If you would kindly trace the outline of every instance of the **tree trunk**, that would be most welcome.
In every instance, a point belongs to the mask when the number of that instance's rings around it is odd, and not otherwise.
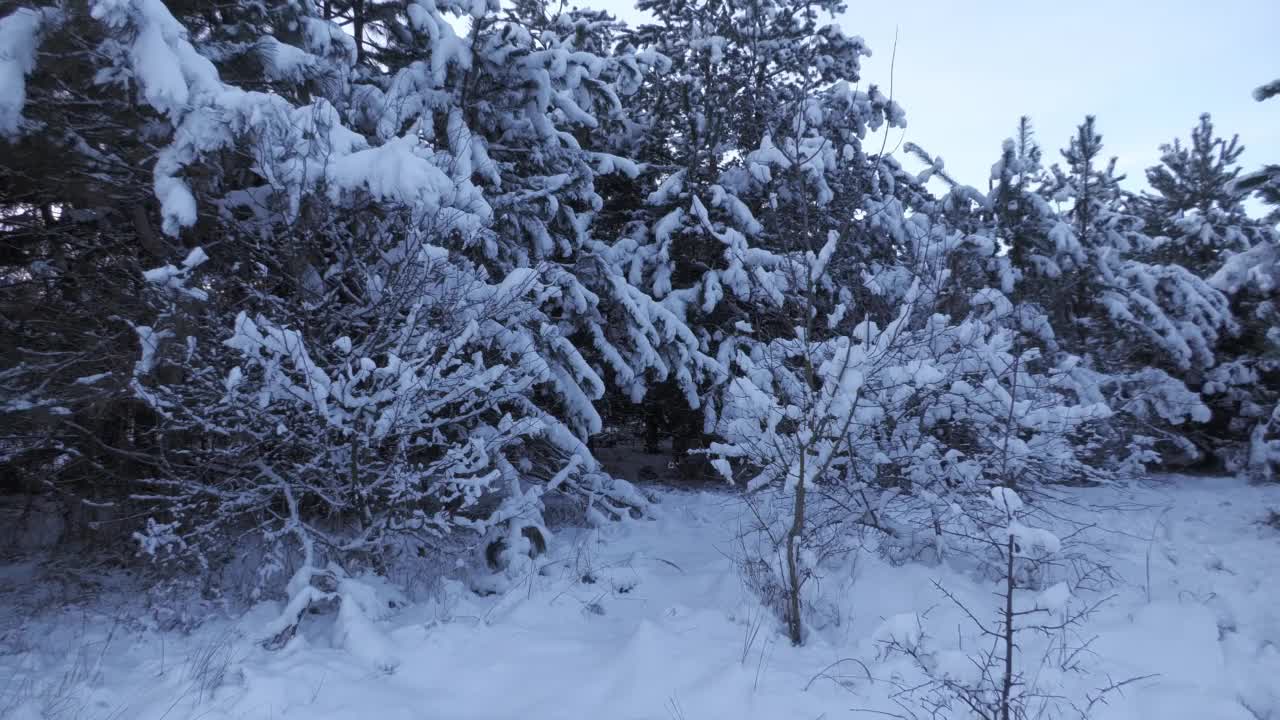
[[[1006,546],[1007,557],[1004,620],[1005,626],[1003,636],[1005,654],[1000,703],[1000,720],[1011,720],[1011,698],[1014,682],[1014,629],[1013,625],[1015,618],[1013,603],[1014,593],[1014,571],[1015,541],[1011,533]]]
[[[798,646],[803,644],[800,593],[801,589],[800,566],[798,555],[805,525],[806,499],[806,489],[804,481],[805,457],[802,453],[800,462],[799,475],[795,490],[792,525],[787,536],[787,549],[789,604],[787,622],[789,636],[793,645]]]

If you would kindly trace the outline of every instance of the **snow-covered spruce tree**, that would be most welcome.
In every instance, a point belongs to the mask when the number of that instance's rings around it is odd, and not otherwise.
[[[773,280],[781,244],[771,244],[762,211],[775,201],[785,204],[792,200],[768,195],[769,178],[752,175],[750,153],[780,154],[778,135],[792,136],[786,124],[796,109],[826,91],[831,102],[828,121],[840,126],[824,135],[810,133],[804,153],[818,152],[824,157],[801,161],[817,168],[843,152],[864,159],[860,144],[868,128],[881,126],[888,118],[901,123],[889,100],[873,87],[868,92],[854,91],[864,46],[821,16],[840,11],[839,3],[807,4],[769,1],[738,6],[698,0],[660,0],[640,4],[655,19],[626,38],[639,49],[639,56],[659,58],[660,66],[628,101],[633,125],[629,152],[645,163],[646,172],[632,192],[613,196],[605,209],[622,237],[612,247],[617,266],[625,268],[632,283],[642,288],[696,333],[700,351],[718,361],[700,377],[665,383],[646,396],[646,406],[666,409],[661,418],[650,412],[650,425],[662,425],[678,439],[677,454],[713,427],[717,410],[712,388],[724,380],[723,365],[733,353],[733,338],[750,325],[755,307],[780,308],[784,298]],[[819,246],[826,240],[824,230],[816,232]],[[632,202],[633,195],[645,198],[642,206]]]
[[[1235,135],[1229,139],[1215,135],[1210,115],[1204,113],[1191,133],[1190,142],[1185,145],[1178,139],[1161,146],[1161,164],[1146,170],[1147,181],[1155,192],[1144,195],[1139,202],[1140,213],[1146,224],[1145,231],[1149,236],[1162,238],[1152,252],[1159,261],[1181,265],[1203,279],[1212,275],[1230,254],[1246,250],[1258,242],[1266,231],[1266,225],[1248,217],[1241,203],[1249,192],[1236,182],[1241,170],[1237,162],[1244,149]]]
[[[6,340],[0,352],[0,432],[4,483],[29,494],[37,507],[56,500],[56,511],[69,520],[66,541],[85,539],[91,521],[105,521],[118,514],[106,507],[128,495],[131,481],[147,472],[148,442],[143,436],[155,419],[128,391],[127,378],[135,358],[136,337],[118,318],[140,313],[141,271],[175,252],[154,228],[147,209],[153,195],[147,163],[163,143],[128,101],[95,82],[97,45],[105,39],[86,5],[30,4],[0,9],[0,183],[0,327]]]
[[[1226,430],[1218,434],[1219,451],[1228,469],[1245,471],[1256,483],[1274,480],[1280,462],[1280,399],[1275,389],[1280,386],[1280,240],[1274,237],[1229,258],[1209,282],[1229,296],[1243,330],[1219,351],[1224,359],[1208,373],[1203,391],[1215,408],[1220,408],[1227,419],[1217,425]]]
[[[1109,332],[1114,339],[1123,331],[1093,300],[1110,290],[1112,303],[1143,303],[1143,297],[1132,298],[1129,288],[1135,268],[1116,246],[1146,246],[1134,220],[1085,228],[1086,239],[1092,231],[1109,249],[1089,248],[1080,242],[1079,217],[1058,210],[1047,190],[1071,183],[1059,167],[1056,177],[1044,173],[1028,121],[1021,120],[1016,137],[1005,142],[1000,158],[992,167],[990,189],[984,194],[935,172],[936,161],[918,148],[909,149],[930,166],[921,176],[941,177],[950,190],[935,203],[939,221],[963,234],[964,242],[954,243],[947,266],[949,278],[939,306],[951,314],[977,296],[992,298],[987,319],[1014,334],[1016,347],[1038,352],[1021,370],[1029,374],[1053,376],[1056,390],[1082,405],[1108,403],[1116,412],[1108,422],[1088,424],[1087,433],[1070,440],[1093,468],[1074,480],[1100,479],[1099,468],[1128,472],[1140,471],[1143,464],[1158,459],[1150,449],[1154,433],[1147,425],[1160,429],[1165,419],[1176,424],[1189,408],[1201,403],[1176,377],[1146,367],[1146,360],[1103,354],[1089,346],[1087,328]],[[1115,179],[1105,174],[1081,187],[1097,199],[1115,191]],[[1170,312],[1180,309],[1174,299],[1155,294],[1155,301],[1169,304]],[[1134,311],[1133,318],[1147,322],[1148,311]],[[1101,213],[1108,205],[1098,202],[1094,212]]]
[[[1004,142],[1000,159],[993,165],[988,192],[960,184],[940,167],[940,161],[911,143],[905,149],[928,166],[917,177],[921,182],[931,178],[940,179],[948,191],[936,200],[921,206],[938,224],[951,229],[963,239],[950,245],[946,266],[948,280],[940,297],[941,308],[952,314],[965,314],[974,292],[1001,294],[1001,321],[1020,335],[1019,344],[1025,348],[1039,348],[1047,359],[1056,356],[1060,348],[1050,314],[1064,312],[1063,305],[1053,300],[1070,286],[1071,279],[1086,257],[1065,219],[1035,191],[1047,178],[1028,118],[1020,120],[1017,137]]]
[[[582,348],[594,374],[624,398],[639,399],[651,384],[675,384],[691,390],[713,373],[714,365],[680,318],[632,283],[629,255],[613,252],[597,224],[601,208],[629,192],[640,166],[626,158],[636,129],[623,105],[657,57],[637,55],[625,44],[614,52],[619,25],[601,12],[548,10],[542,3],[518,3],[506,10],[472,8],[471,36],[439,44],[441,53],[453,47],[446,59],[410,64],[369,90],[356,89],[364,97],[378,97],[377,106],[390,108],[391,120],[378,111],[365,113],[389,128],[416,120],[463,154],[473,154],[467,166],[494,209],[494,220],[483,240],[466,249],[468,256],[497,274],[536,265],[547,282],[558,288],[545,299],[562,339]],[[370,57],[407,54],[412,44],[454,34],[441,8],[426,10],[412,4],[404,16],[383,12],[377,23],[394,29],[373,34],[388,38],[369,42]],[[600,397],[602,386],[594,383],[589,395],[576,399],[573,413],[588,409],[591,421],[575,429],[584,437],[601,429],[591,402]],[[442,97],[450,97],[455,109],[446,113],[439,105]]]
[[[1020,306],[1029,306],[1052,321],[1047,324],[1027,322],[1024,327],[1029,340],[1051,352],[1060,349],[1052,327],[1065,327],[1069,322],[1070,305],[1056,301],[1068,293],[1087,258],[1070,225],[1038,191],[1049,179],[1042,162],[1042,153],[1028,117],[1019,120],[1016,136],[1004,142],[1000,158],[992,167],[987,201],[981,204],[990,231],[998,245],[1006,249],[1008,273],[995,278],[1012,301]]]
[[[622,483],[609,483],[579,444],[601,427],[592,403],[603,391],[602,375],[609,369],[637,384],[662,361],[644,350],[668,337],[675,352],[682,346],[675,328],[648,313],[635,313],[607,329],[597,294],[587,283],[618,303],[631,299],[631,291],[617,276],[598,271],[579,251],[589,236],[591,212],[598,203],[591,184],[596,172],[631,169],[623,159],[583,150],[570,130],[585,132],[598,123],[589,112],[612,113],[619,104],[611,85],[638,71],[632,61],[607,62],[573,45],[588,42],[603,20],[567,15],[533,33],[525,26],[535,20],[470,6],[472,35],[464,41],[455,35],[445,15],[460,10],[407,4],[402,15],[383,11],[379,18],[386,32],[374,33],[365,50],[369,57],[423,56],[378,78],[361,66],[348,103],[352,126],[363,130],[390,164],[400,152],[425,156],[440,174],[426,173],[425,182],[439,183],[440,209],[433,214],[423,198],[396,196],[396,176],[364,183],[374,206],[404,202],[416,224],[425,216],[440,239],[432,241],[468,259],[495,281],[536,272],[539,283],[533,297],[539,312],[517,312],[500,337],[477,339],[487,346],[519,347],[542,364],[537,382],[512,381],[555,422],[548,431],[555,447],[552,455],[524,449],[523,480],[552,480],[567,487],[582,480],[592,493],[583,497],[586,513],[595,516],[617,515],[643,502]],[[509,552],[525,543],[525,530],[539,524],[536,504],[528,521],[507,523]],[[583,347],[594,349],[601,363],[593,366],[573,345],[575,335]],[[572,456],[562,476],[555,452]],[[337,267],[319,268],[326,282],[338,274]],[[353,233],[357,246],[368,230]],[[510,471],[503,482],[519,483]],[[425,148],[409,139],[426,138]],[[377,37],[394,38],[379,47]],[[623,341],[616,347],[606,333]]]
[[[547,538],[541,523],[541,494],[559,490],[595,518],[624,515],[644,499],[602,474],[582,442],[600,426],[591,401],[602,393],[604,365],[634,380],[666,370],[653,348],[683,331],[649,304],[611,324],[587,282],[638,308],[637,294],[611,266],[577,253],[589,235],[595,173],[630,168],[624,160],[584,150],[574,134],[619,105],[613,85],[635,85],[635,59],[604,60],[572,44],[592,44],[600,22],[575,16],[535,36],[491,7],[379,6],[377,30],[358,42],[307,4],[190,12],[194,33],[161,2],[100,2],[71,17],[50,12],[19,28],[30,43],[58,41],[51,27],[84,46],[84,66],[66,76],[106,99],[68,107],[115,107],[132,124],[100,123],[94,146],[115,147],[146,137],[149,149],[134,162],[112,159],[142,212],[127,241],[160,244],[118,270],[97,263],[91,271],[120,272],[132,305],[113,318],[122,352],[98,354],[114,371],[95,374],[83,387],[110,380],[120,397],[146,412],[147,422],[122,422],[134,443],[111,451],[141,465],[122,492],[152,510],[151,524],[139,537],[149,552],[219,559],[239,533],[258,531],[281,566],[303,559],[290,590],[295,604],[334,590],[332,580],[394,562],[386,553],[400,541],[449,543],[448,531],[505,533],[490,560],[501,566]],[[12,131],[58,139],[18,104]],[[445,16],[475,11],[470,39],[458,38]],[[38,88],[48,71],[33,56],[18,70]],[[570,339],[584,335],[601,364],[594,366]],[[160,221],[149,220],[146,201],[154,192]],[[51,194],[45,202],[66,213],[68,201]],[[171,237],[205,249],[189,256]]]
[[[1256,434],[1259,421],[1269,416],[1274,399],[1264,388],[1270,387],[1274,369],[1269,361],[1265,329],[1269,305],[1255,305],[1258,286],[1240,277],[1228,279],[1267,251],[1253,249],[1274,242],[1274,223],[1249,217],[1242,204],[1252,188],[1265,200],[1265,169],[1242,178],[1237,161],[1243,149],[1234,136],[1229,140],[1217,136],[1207,113],[1192,131],[1190,142],[1185,146],[1178,140],[1162,147],[1162,165],[1148,169],[1147,178],[1157,194],[1144,196],[1140,205],[1143,216],[1158,237],[1153,256],[1163,261],[1180,264],[1231,296],[1233,311],[1243,326],[1243,332],[1221,335],[1216,344],[1217,362],[1203,373],[1183,377],[1199,389],[1213,412],[1212,421],[1199,432],[1201,445],[1219,455],[1230,468],[1247,463],[1245,447],[1258,444],[1249,439]]]
[[[1228,258],[1208,281],[1229,296],[1243,331],[1219,348],[1221,362],[1210,372],[1204,391],[1227,418],[1222,453],[1229,469],[1242,469],[1255,481],[1273,481],[1280,466],[1280,408],[1275,388],[1280,387],[1280,236],[1273,227],[1251,248]],[[1280,166],[1270,165],[1240,177],[1235,183],[1237,191],[1253,190],[1259,199],[1274,207],[1268,218],[1273,222],[1280,218]],[[1280,82],[1260,88],[1254,95],[1260,100],[1273,96]]]
[[[5,283],[6,324],[13,354],[5,360],[6,408],[5,431],[22,439],[13,444],[21,474],[42,478],[36,488],[58,491],[75,526],[89,534],[88,519],[102,547],[124,552],[117,536],[128,531],[133,482],[154,473],[158,449],[190,441],[164,431],[161,420],[129,387],[139,341],[128,321],[145,324],[143,270],[182,259],[188,247],[219,237],[217,213],[206,203],[197,218],[174,175],[182,173],[183,154],[199,151],[200,143],[226,132],[242,132],[259,107],[277,111],[341,74],[346,45],[341,29],[310,23],[301,3],[254,3],[245,7],[175,2],[91,2],[70,4],[28,3],[0,19],[5,83],[0,108],[4,155],[6,238],[12,262],[31,265],[33,282]],[[198,188],[238,182],[253,171],[243,156],[227,152],[185,182]],[[189,219],[181,241],[161,232],[159,206]],[[207,80],[215,74],[256,92],[235,92]]]
[[[1117,420],[1128,426],[1117,453],[1126,447],[1134,451],[1160,444],[1151,460],[1182,461],[1202,457],[1202,448],[1192,441],[1188,421],[1202,423],[1210,419],[1210,411],[1194,390],[1216,361],[1214,350],[1219,340],[1236,331],[1236,324],[1224,295],[1183,266],[1145,261],[1158,243],[1143,231],[1143,222],[1133,211],[1114,171],[1114,162],[1101,164],[1101,137],[1089,117],[1062,153],[1066,165],[1052,167],[1052,179],[1038,190],[1044,198],[1059,205],[1073,232],[1060,241],[1075,241],[1084,257],[1055,299],[1065,310],[1051,315],[1062,349],[1083,359],[1077,370],[1079,392],[1088,394],[1092,388],[1116,410]]]

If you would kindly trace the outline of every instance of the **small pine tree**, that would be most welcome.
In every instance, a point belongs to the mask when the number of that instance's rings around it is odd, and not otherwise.
[[[1146,177],[1154,192],[1144,195],[1139,204],[1149,235],[1163,237],[1155,253],[1158,260],[1180,264],[1201,277],[1212,275],[1229,254],[1246,250],[1259,240],[1262,228],[1245,213],[1242,203],[1248,192],[1236,182],[1240,173],[1239,158],[1244,149],[1235,135],[1229,139],[1216,135],[1210,115],[1205,113],[1192,130],[1189,143],[1184,144],[1179,138],[1161,146],[1161,164],[1147,169]]]

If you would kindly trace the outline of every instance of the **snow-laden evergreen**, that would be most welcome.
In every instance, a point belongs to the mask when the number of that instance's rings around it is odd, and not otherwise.
[[[1146,192],[1135,193],[1105,154],[1094,117],[1086,118],[1056,162],[1046,160],[1025,117],[985,178],[956,178],[929,149],[899,141],[908,116],[892,90],[862,77],[872,55],[836,0],[639,0],[646,22],[631,28],[604,12],[523,0],[269,0],[214,5],[176,0],[35,1],[2,12],[0,29],[0,308],[8,346],[0,351],[0,462],[24,508],[65,517],[66,532],[125,565],[143,557],[158,589],[207,602],[284,601],[258,641],[287,645],[307,612],[334,610],[341,645],[387,614],[379,589],[408,571],[465,578],[476,593],[511,593],[566,527],[650,517],[651,495],[604,462],[644,426],[644,445],[686,479],[731,483],[758,512],[740,543],[747,582],[797,644],[807,640],[821,569],[856,551],[869,535],[890,561],[934,563],[960,556],[1004,559],[1005,597],[1054,555],[1032,516],[1055,487],[1115,485],[1168,465],[1216,466],[1272,481],[1280,458],[1280,237],[1252,204],[1277,204],[1276,167],[1241,168],[1242,146],[1202,117],[1188,140],[1162,145]],[[925,643],[905,620],[886,623],[887,643],[919,662]],[[933,688],[970,698],[925,666]],[[1045,557],[1023,564],[1022,546],[1043,546]],[[253,577],[231,572],[249,557]]]

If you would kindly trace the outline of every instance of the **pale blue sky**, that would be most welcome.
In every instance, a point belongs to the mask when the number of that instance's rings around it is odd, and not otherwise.
[[[1141,185],[1143,168],[1157,161],[1159,144],[1188,134],[1201,112],[1210,111],[1220,132],[1239,134],[1246,149],[1242,160],[1247,169],[1263,162],[1280,162],[1280,97],[1260,104],[1250,96],[1255,87],[1280,76],[1280,0],[971,0],[910,0],[866,2],[852,0],[841,22],[848,33],[863,36],[875,54],[864,62],[864,82],[875,82],[887,89],[895,26],[899,32],[894,95],[908,113],[907,139],[946,159],[947,168],[962,182],[984,188],[1003,139],[1011,134],[1020,115],[1030,114],[1047,159],[1052,162],[1085,114],[1096,114],[1107,152],[1120,157],[1120,169]],[[585,1],[581,4],[604,7],[633,23],[638,17],[628,0]]]

